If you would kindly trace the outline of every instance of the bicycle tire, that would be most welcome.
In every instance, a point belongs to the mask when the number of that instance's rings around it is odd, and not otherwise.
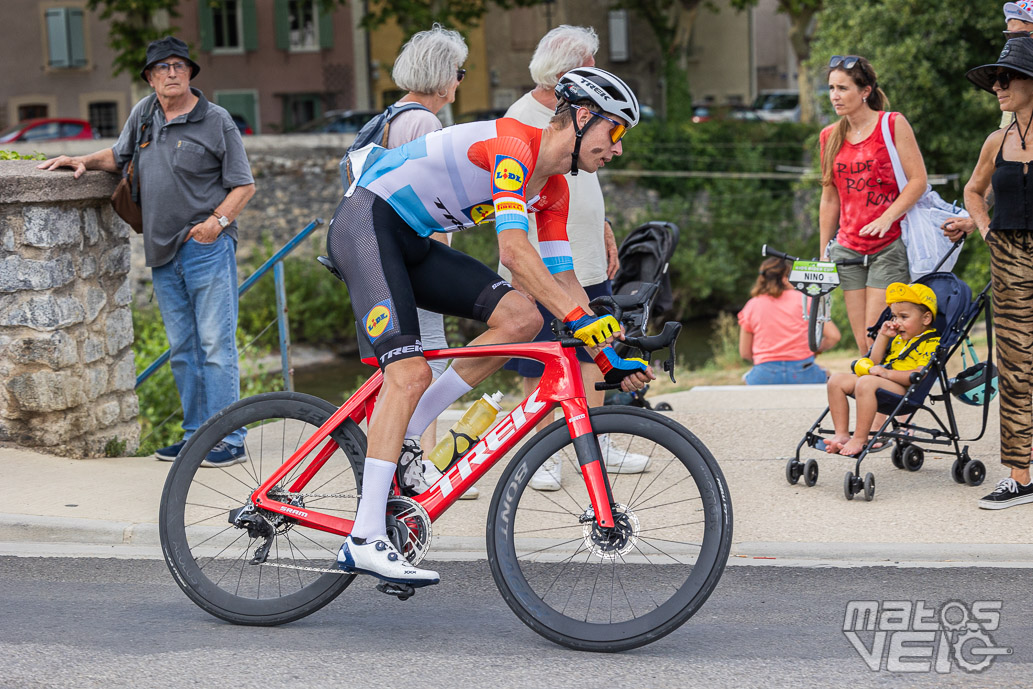
[[[811,296],[808,312],[808,342],[809,348],[813,353],[818,353],[824,337],[824,325],[826,313],[825,299],[824,295]]]
[[[336,547],[343,538],[310,529],[294,528],[293,520],[272,516],[276,529],[266,566],[249,564],[249,554],[266,540],[252,537],[230,521],[229,511],[245,505],[252,491],[273,472],[338,409],[333,404],[309,395],[290,392],[272,392],[241,400],[213,416],[192,436],[173,465],[164,486],[159,515],[159,529],[163,556],[178,585],[194,603],[210,614],[235,624],[269,626],[294,621],[317,611],[339,595],[353,581],[355,574],[313,572],[296,568],[332,569],[336,567]],[[347,420],[330,434],[338,447],[305,488],[315,495],[351,494],[351,498],[325,498],[293,497],[297,505],[353,519],[365,452],[365,435],[352,420]],[[246,463],[214,469],[200,467],[209,450],[233,430],[243,427],[249,430],[244,442]],[[293,481],[299,472],[296,468],[279,485]]]
[[[637,538],[613,539],[625,551],[603,556],[594,550],[598,531],[590,521],[591,537],[578,518],[590,504],[584,482],[576,472],[576,458],[564,419],[560,419],[532,438],[506,468],[497,486],[489,510],[486,545],[493,578],[506,603],[525,624],[545,638],[575,650],[614,652],[635,648],[658,640],[686,622],[710,596],[723,572],[730,551],[732,535],[732,509],[727,485],[714,457],[694,435],[678,423],[647,409],[603,407],[589,410],[594,430],[609,435],[609,451],[649,453],[652,470],[642,474],[610,475],[614,501],[622,505],[614,511],[626,534],[638,529]],[[543,493],[528,489],[529,481],[539,467],[552,456],[561,457],[567,477],[557,493]],[[577,590],[588,568],[596,576],[591,593]],[[604,599],[595,607],[596,589],[604,573],[603,588],[609,588],[609,606]],[[588,596],[583,615],[567,609],[582,602]],[[676,488],[689,494],[684,501],[667,492]],[[636,606],[648,607],[652,601],[653,609],[638,616]],[[662,494],[666,494],[659,506],[647,504]],[[661,539],[651,535],[665,528]],[[556,527],[555,515],[565,522]],[[703,517],[693,521],[700,509]]]

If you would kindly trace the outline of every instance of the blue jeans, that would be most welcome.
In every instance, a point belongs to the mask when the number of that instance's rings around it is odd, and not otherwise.
[[[825,383],[827,378],[826,371],[816,364],[813,356],[802,360],[794,361],[773,361],[756,365],[743,377],[747,385],[803,384],[812,383]]]
[[[188,439],[208,418],[239,399],[239,377],[236,332],[238,316],[236,242],[224,232],[210,245],[187,239],[170,263],[152,269],[153,284],[170,346],[170,364],[182,405],[184,439]],[[230,445],[243,446],[246,429],[238,429],[225,438]]]

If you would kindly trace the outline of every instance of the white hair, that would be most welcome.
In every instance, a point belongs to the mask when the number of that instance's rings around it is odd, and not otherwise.
[[[593,28],[567,25],[561,25],[548,32],[539,42],[529,65],[529,70],[536,85],[546,88],[554,88],[558,82],[558,76],[583,65],[588,58],[594,56],[599,47],[599,38]]]
[[[456,31],[446,29],[436,22],[431,30],[418,32],[404,45],[392,68],[392,78],[396,85],[407,91],[422,94],[433,94],[446,91],[456,79],[456,69],[465,62],[468,55],[468,48],[462,36]]]

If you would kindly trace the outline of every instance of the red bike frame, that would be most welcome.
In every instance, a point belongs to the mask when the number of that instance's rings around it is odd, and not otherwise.
[[[434,521],[557,406],[561,406],[572,440],[592,433],[579,363],[573,347],[565,347],[559,342],[534,342],[470,347],[425,351],[426,359],[482,357],[531,358],[546,365],[539,386],[520,404],[507,414],[428,490],[415,498]],[[269,497],[268,492],[307,458],[319,445],[324,444],[288,488],[289,492],[301,492],[339,446],[330,436],[331,432],[348,419],[357,423],[370,418],[383,380],[382,372],[378,370],[275,472],[251,494],[251,500],[255,506],[290,518],[299,525],[345,536],[349,535],[353,521],[284,503]],[[596,521],[603,527],[614,527],[608,479],[602,465],[602,458],[597,443],[582,443],[578,453]]]

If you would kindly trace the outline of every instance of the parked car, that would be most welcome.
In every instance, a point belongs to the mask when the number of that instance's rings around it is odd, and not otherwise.
[[[322,133],[357,133],[369,120],[383,112],[378,110],[332,110],[326,112],[323,116],[301,125],[290,132],[307,134]]]
[[[762,120],[770,122],[798,122],[800,118],[799,92],[794,90],[773,90],[761,92],[752,104],[752,108],[758,117]]]
[[[23,121],[7,129],[0,133],[0,143],[7,143],[27,141],[41,141],[97,138],[89,122],[85,120],[66,118],[38,118]]]
[[[254,134],[253,130],[244,117],[235,113],[231,113],[231,116],[241,135],[252,135]]]

